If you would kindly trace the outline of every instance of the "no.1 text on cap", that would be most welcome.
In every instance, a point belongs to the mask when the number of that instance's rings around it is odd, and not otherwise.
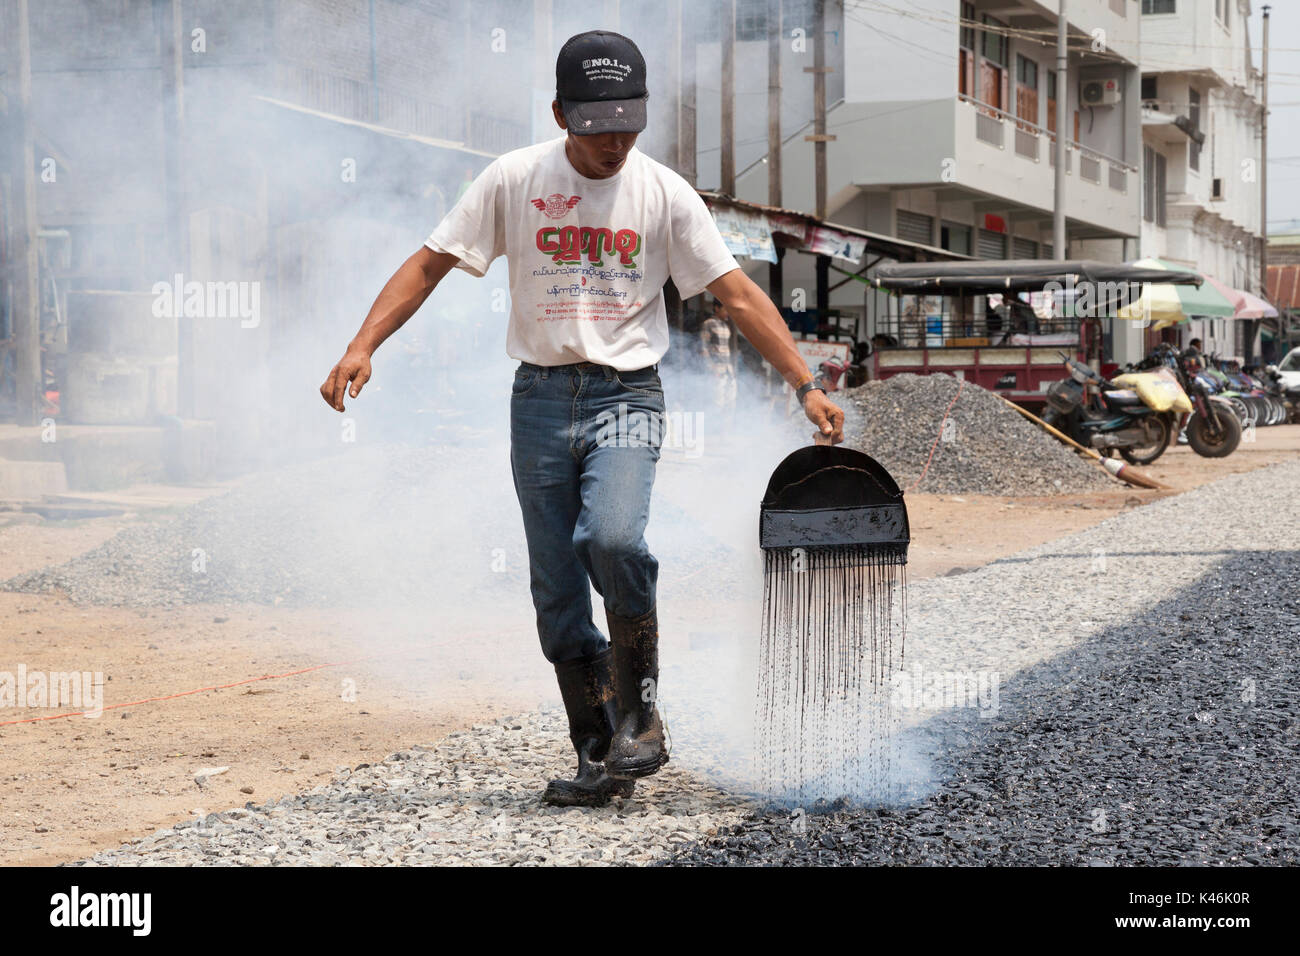
[[[645,61],[635,43],[623,35],[606,31],[590,31],[571,37],[561,49],[556,63],[556,82],[557,96],[570,131],[578,135],[619,132],[640,133],[646,128],[646,102],[648,96]]]

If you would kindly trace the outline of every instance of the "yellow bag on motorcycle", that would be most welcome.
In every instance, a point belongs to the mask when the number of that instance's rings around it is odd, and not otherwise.
[[[1171,410],[1180,413],[1189,413],[1193,411],[1192,404],[1171,370],[1160,368],[1155,370],[1118,375],[1111,379],[1114,384],[1126,388],[1134,389],[1145,405],[1153,409],[1162,412]]]

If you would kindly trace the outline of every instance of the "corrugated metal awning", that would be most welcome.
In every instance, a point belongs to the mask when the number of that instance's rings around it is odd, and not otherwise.
[[[725,211],[732,210],[739,214],[737,227],[742,232],[747,225],[756,229],[755,220],[763,220],[774,244],[816,254],[826,254],[857,263],[864,252],[877,254],[904,261],[967,260],[972,257],[940,248],[825,220],[800,211],[741,200],[716,191],[697,190],[718,220],[720,209],[724,214],[720,229],[727,236]]]
[[[1288,264],[1286,265],[1269,265],[1268,270],[1268,299],[1279,309],[1300,310],[1300,264]]]

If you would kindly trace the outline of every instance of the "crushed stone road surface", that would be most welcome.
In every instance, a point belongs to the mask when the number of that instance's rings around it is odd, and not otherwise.
[[[527,715],[453,735],[436,746],[403,752],[376,766],[342,772],[330,784],[278,802],[211,815],[92,858],[90,864],[680,863],[685,864],[861,863],[1294,864],[1300,861],[1300,790],[1293,767],[1300,736],[1300,555],[1295,536],[1294,503],[1300,495],[1300,461],[1231,477],[1120,515],[1089,529],[963,575],[913,584],[904,671],[996,675],[997,699],[976,706],[902,709],[900,740],[913,759],[901,767],[896,794],[823,814],[760,808],[745,797],[743,773],[719,773],[719,752],[687,704],[710,684],[677,692],[674,758],[660,775],[638,785],[638,796],[597,811],[544,808],[535,796],[546,778],[567,769],[571,760],[560,713]]]

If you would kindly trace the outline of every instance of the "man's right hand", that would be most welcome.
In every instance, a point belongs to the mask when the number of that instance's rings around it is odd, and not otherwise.
[[[371,375],[370,357],[362,351],[350,348],[334,367],[320,388],[320,394],[329,406],[342,413],[345,409],[344,403],[345,391],[350,398],[357,398]]]
[[[360,330],[350,344],[343,358],[332,370],[320,389],[321,396],[329,406],[343,413],[345,393],[355,399],[371,376],[370,357],[379,346],[414,314],[441,280],[460,260],[450,253],[436,252],[427,246],[421,246],[394,274],[377,297]]]

